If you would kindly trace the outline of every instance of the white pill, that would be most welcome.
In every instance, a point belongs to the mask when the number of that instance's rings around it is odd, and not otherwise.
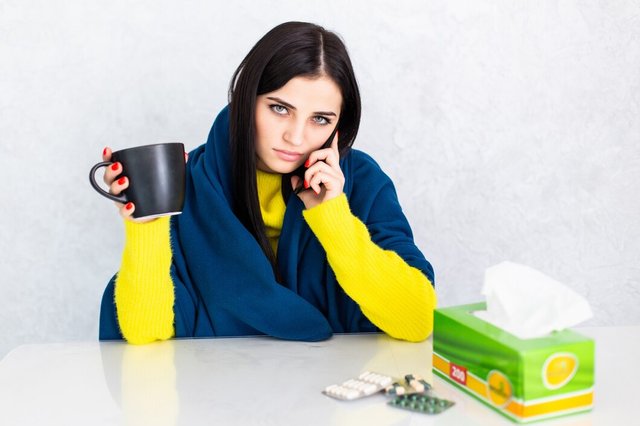
[[[365,394],[370,395],[374,393],[378,390],[378,387],[376,385],[370,384],[363,389],[363,390]]]
[[[345,394],[345,398],[348,399],[354,399],[360,396],[361,394],[361,393],[355,390],[350,390]]]
[[[369,371],[364,371],[366,372],[361,373],[359,377],[361,379],[371,374]]]

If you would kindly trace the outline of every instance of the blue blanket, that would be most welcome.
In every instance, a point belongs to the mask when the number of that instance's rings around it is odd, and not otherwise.
[[[315,341],[329,338],[333,332],[365,332],[379,330],[363,314],[358,305],[344,293],[327,261],[326,253],[302,217],[303,204],[296,195],[288,196],[282,232],[279,240],[277,257],[283,283],[277,282],[270,264],[257,242],[232,212],[232,179],[230,167],[229,130],[229,112],[227,106],[216,118],[206,143],[190,153],[187,168],[185,205],[182,214],[171,218],[171,238],[173,257],[171,273],[175,289],[175,337],[232,336],[264,334],[284,339]],[[407,263],[421,270],[434,283],[433,269],[413,242],[412,232],[399,204],[392,182],[368,155],[353,149],[339,161],[346,180],[344,190],[353,213],[366,224],[374,242],[383,248],[397,252]],[[114,276],[109,283],[103,297],[100,320],[100,339],[121,339],[114,301]]]

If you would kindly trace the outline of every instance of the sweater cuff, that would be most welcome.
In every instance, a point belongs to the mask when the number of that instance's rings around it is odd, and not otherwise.
[[[307,210],[303,210],[303,215],[306,221],[323,246],[325,242],[329,242],[333,245],[342,245],[352,240],[354,222],[351,220],[354,216],[350,209],[346,195],[344,193],[334,198]]]
[[[127,245],[150,247],[159,244],[166,244],[166,242],[169,237],[169,224],[170,216],[164,216],[148,222],[142,223],[135,222],[131,220],[124,220],[125,226],[125,241]]]

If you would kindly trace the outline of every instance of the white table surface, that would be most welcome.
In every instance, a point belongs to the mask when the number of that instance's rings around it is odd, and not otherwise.
[[[91,342],[23,345],[10,352],[0,363],[0,425],[243,425],[247,424],[360,425],[511,425],[515,424],[433,374],[431,370],[432,340],[417,344],[396,341],[383,335],[338,335],[327,341],[310,343],[281,341],[265,337],[251,338],[180,340],[137,346],[116,342],[101,343]],[[638,398],[640,347],[640,326],[623,327],[582,328],[577,330],[596,339],[596,369],[595,406],[592,412],[535,423],[547,425],[625,425],[640,424],[640,405]],[[352,402],[337,401],[320,393],[326,386],[354,377],[366,369],[401,378],[407,373],[419,374],[431,381],[438,396],[455,401],[455,405],[443,413],[433,416],[401,410],[386,405],[388,398],[381,394]]]

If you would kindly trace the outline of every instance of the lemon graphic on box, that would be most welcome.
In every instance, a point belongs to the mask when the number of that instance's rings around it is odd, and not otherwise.
[[[511,401],[513,394],[513,388],[510,381],[504,374],[497,370],[491,370],[487,377],[488,398],[496,405],[500,407],[504,407]]]
[[[549,356],[544,363],[542,370],[542,378],[545,387],[551,390],[559,389],[568,383],[574,376],[578,368],[578,359],[574,354],[565,352],[558,352]]]

